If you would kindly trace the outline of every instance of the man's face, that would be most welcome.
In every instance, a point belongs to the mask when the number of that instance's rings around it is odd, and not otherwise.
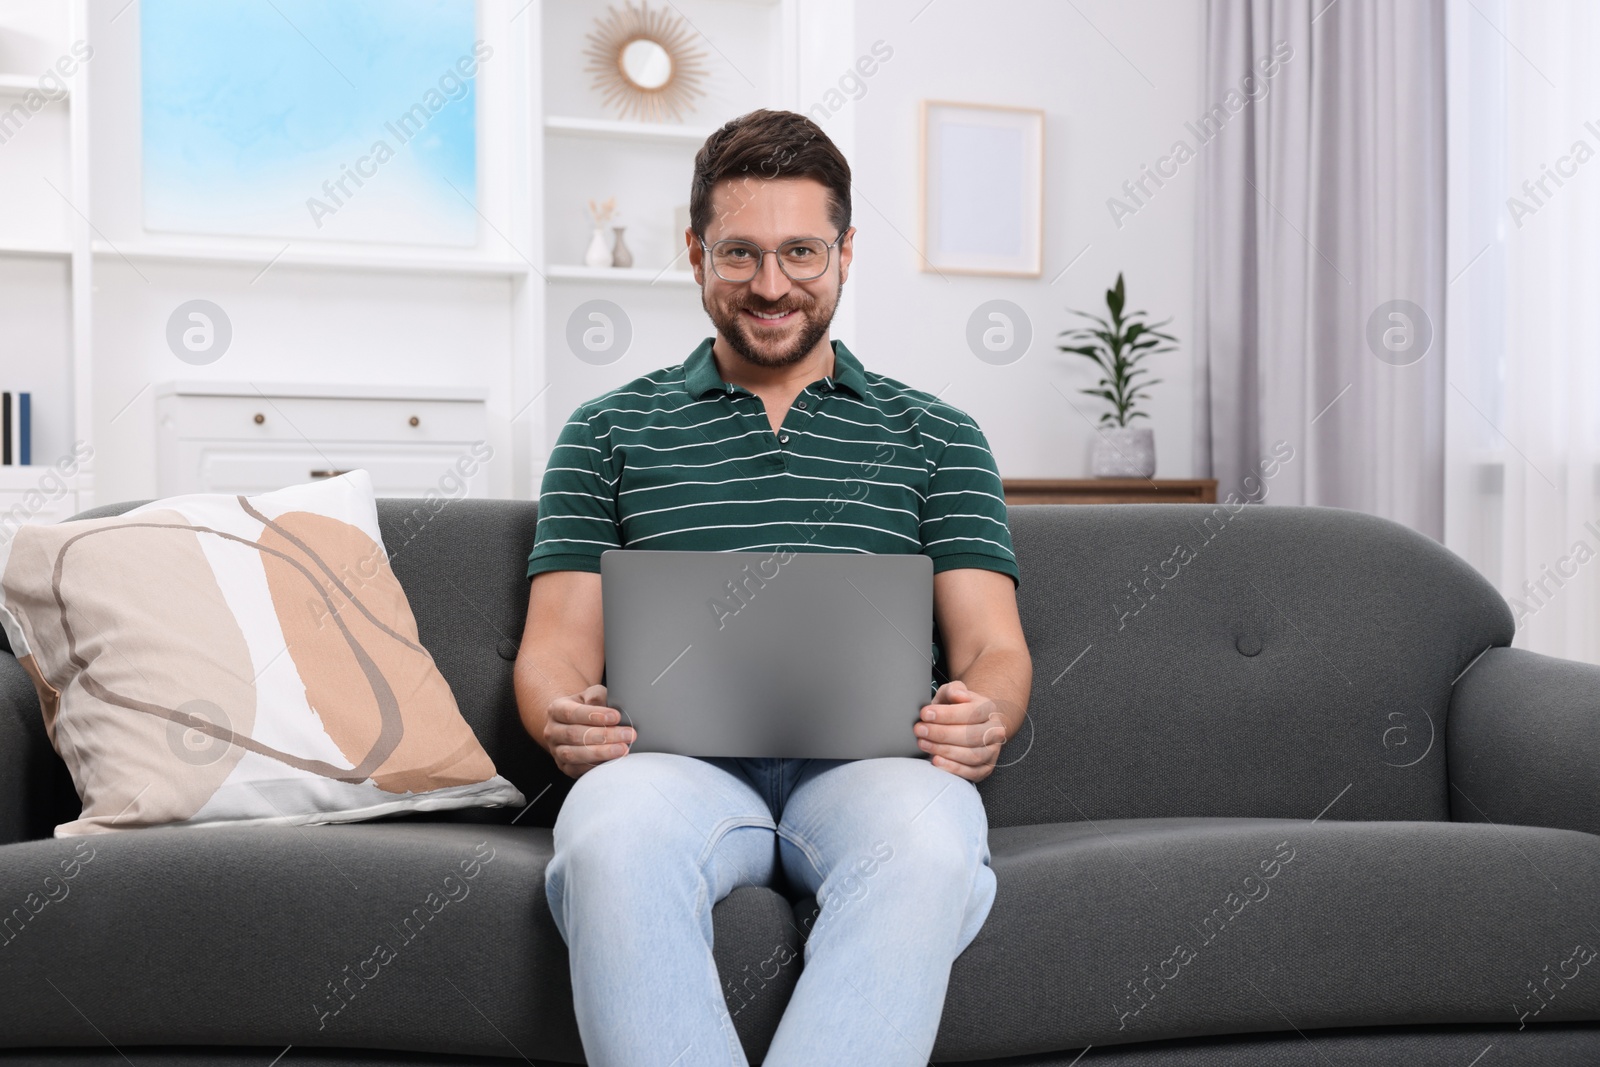
[[[852,227],[831,253],[828,269],[815,279],[797,283],[784,274],[775,255],[765,255],[759,272],[748,282],[728,282],[717,276],[699,243],[691,234],[690,259],[702,288],[702,303],[721,337],[738,356],[762,367],[783,367],[802,361],[826,334],[836,310],[851,257]],[[704,235],[707,247],[722,239],[743,239],[770,250],[791,239],[816,237],[827,243],[838,236],[829,220],[827,190],[821,183],[809,178],[760,179],[743,177],[719,182],[712,192],[713,215]],[[781,315],[774,319],[761,319],[756,313]]]

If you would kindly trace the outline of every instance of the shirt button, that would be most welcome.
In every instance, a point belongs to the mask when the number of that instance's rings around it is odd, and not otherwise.
[[[780,435],[780,442],[786,444],[787,444],[789,440],[789,436],[786,434]]]
[[[803,400],[797,402],[797,407],[803,410],[807,409],[807,402]]]

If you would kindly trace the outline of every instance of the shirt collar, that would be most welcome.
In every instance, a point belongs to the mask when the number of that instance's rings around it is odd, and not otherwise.
[[[691,397],[697,399],[712,391],[730,392],[734,387],[721,378],[712,351],[714,338],[708,336],[684,362],[685,386]],[[862,364],[840,340],[831,340],[834,354],[834,374],[821,379],[825,388],[838,387],[846,388],[862,399],[867,399],[867,385]]]

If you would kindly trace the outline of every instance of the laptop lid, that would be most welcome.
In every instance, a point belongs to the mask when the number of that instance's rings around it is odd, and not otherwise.
[[[630,751],[659,751],[701,756],[856,759],[889,756],[925,757],[912,730],[931,694],[932,632],[932,559],[922,554],[793,553],[607,550],[601,556],[607,700],[638,733]]]

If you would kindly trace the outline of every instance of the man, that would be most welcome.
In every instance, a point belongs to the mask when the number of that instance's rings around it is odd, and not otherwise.
[[[828,330],[852,260],[849,165],[818,126],[794,112],[755,110],[711,134],[695,159],[687,250],[715,331],[684,362],[640,377],[579,407],[560,432],[542,485],[527,622],[514,676],[523,723],[575,783],[554,825],[555,854],[546,871],[546,895],[571,959],[575,1007],[588,1063],[599,1066],[746,1064],[712,957],[712,906],[741,884],[771,884],[816,895],[823,912],[808,933],[799,980],[764,1063],[771,1067],[927,1064],[935,1040],[952,962],[984,925],[995,895],[984,809],[975,784],[993,771],[1000,748],[1021,726],[1032,675],[1014,596],[1018,578],[998,475],[984,435],[968,415],[932,395],[867,370]],[[599,554],[608,548],[923,552],[934,558],[935,672],[948,672],[914,729],[928,758],[842,760],[697,758],[652,752],[627,754],[635,733],[606,702]]]

